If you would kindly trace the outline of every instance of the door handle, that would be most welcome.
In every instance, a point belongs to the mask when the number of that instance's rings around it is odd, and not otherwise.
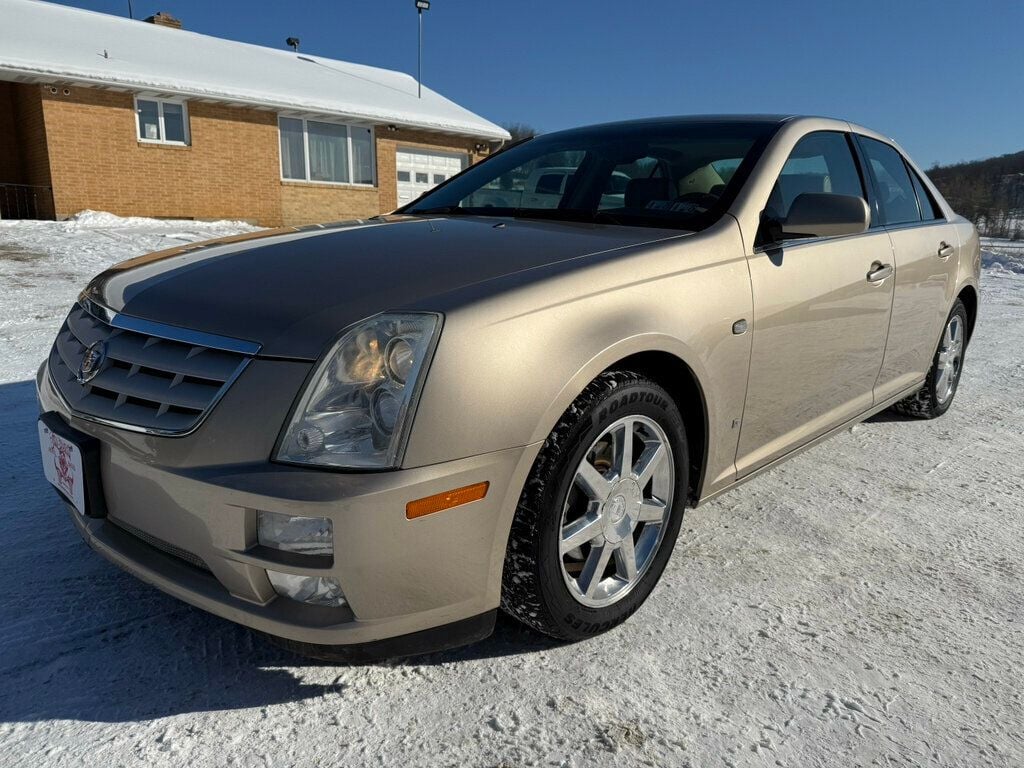
[[[944,241],[941,241],[937,253],[938,257],[943,259],[947,258],[953,254],[954,250],[953,246],[949,244]]]
[[[871,266],[871,268],[866,277],[868,282],[880,282],[891,276],[894,270],[892,264],[883,264],[876,260]]]

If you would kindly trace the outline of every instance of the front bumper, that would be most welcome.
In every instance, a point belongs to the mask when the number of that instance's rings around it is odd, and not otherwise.
[[[232,434],[232,419],[253,420],[247,399],[282,372],[255,361],[198,432],[186,439],[132,434],[75,417],[60,403],[43,366],[37,380],[40,409],[57,413],[74,428],[100,440],[100,475],[108,517],[91,520],[71,511],[73,522],[88,544],[112,562],[154,586],[197,607],[252,628],[299,643],[339,646],[371,643],[445,626],[474,627],[473,640],[500,602],[501,575],[508,532],[520,491],[540,445],[521,447],[414,469],[372,473],[338,473],[276,465],[267,461],[274,434],[262,445],[249,445],[250,457],[233,454],[234,446],[222,446],[221,453],[242,461],[209,463],[210,447]],[[287,515],[329,517],[334,529],[334,563],[324,568],[302,567],[293,556],[256,545],[257,516],[260,509]],[[266,575],[266,568],[292,573],[333,576],[341,585],[349,604],[339,609],[305,604],[276,595]],[[491,483],[485,499],[413,520],[406,519],[405,508],[409,501],[482,481]],[[276,408],[263,397],[261,418],[282,420],[288,403]],[[445,640],[427,632],[430,646]]]

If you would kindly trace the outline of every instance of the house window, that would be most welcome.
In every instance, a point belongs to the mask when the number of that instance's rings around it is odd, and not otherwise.
[[[142,97],[137,97],[135,101],[137,120],[137,133],[139,141],[180,145],[189,144],[188,115],[186,102]]]
[[[279,123],[281,166],[281,177],[286,180],[365,185],[374,185],[374,146],[372,130],[366,127],[304,118],[280,116]]]

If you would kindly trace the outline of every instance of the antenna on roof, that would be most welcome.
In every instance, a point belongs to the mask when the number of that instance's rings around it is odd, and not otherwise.
[[[128,0],[128,8],[129,18],[132,19],[134,18],[133,15],[132,3],[131,0]]]
[[[297,52],[299,51],[300,39],[296,37],[288,37],[286,40],[286,45],[287,45]]]

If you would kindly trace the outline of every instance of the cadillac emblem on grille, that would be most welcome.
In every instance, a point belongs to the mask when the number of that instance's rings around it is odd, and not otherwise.
[[[79,384],[84,385],[93,379],[99,372],[106,357],[107,352],[106,347],[106,342],[101,340],[95,342],[87,347],[77,372],[76,378]]]

